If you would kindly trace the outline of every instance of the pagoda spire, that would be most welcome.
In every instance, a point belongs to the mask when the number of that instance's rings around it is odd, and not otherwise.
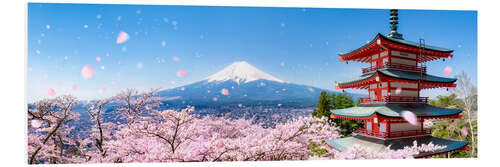
[[[403,39],[403,35],[397,32],[398,24],[398,9],[391,9],[390,12],[390,21],[391,27],[390,25],[391,31],[387,36],[392,38]]]

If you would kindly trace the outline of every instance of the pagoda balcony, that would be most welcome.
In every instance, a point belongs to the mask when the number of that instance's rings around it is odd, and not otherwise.
[[[385,96],[381,98],[374,97],[370,97],[360,98],[360,103],[363,104],[377,104],[396,103],[427,103],[428,101],[428,97],[424,97],[406,96]]]
[[[385,132],[367,131],[366,129],[362,128],[357,128],[355,132],[357,135],[374,138],[381,139],[386,139],[401,138],[419,136],[428,136],[432,134],[432,130],[431,129],[413,130],[399,131]]]
[[[426,67],[419,66],[415,66],[403,64],[386,62],[387,63],[385,63],[381,65],[364,68],[362,68],[362,70],[363,74],[367,74],[375,71],[379,69],[389,69],[387,68],[403,70],[408,71],[419,72],[426,73]]]

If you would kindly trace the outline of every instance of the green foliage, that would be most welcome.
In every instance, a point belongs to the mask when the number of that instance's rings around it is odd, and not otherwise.
[[[339,94],[331,93],[331,94],[324,91],[321,92],[319,100],[317,105],[317,109],[314,110],[312,114],[313,116],[318,118],[325,117],[329,118],[329,121],[335,124],[340,127],[342,136],[347,136],[351,135],[355,130],[355,129],[364,125],[363,121],[356,121],[340,119],[331,119],[330,117],[331,113],[330,110],[335,109],[340,109],[347,108],[355,106],[354,100],[349,96],[345,93],[337,93]],[[357,103],[356,105],[359,105],[359,99]]]
[[[464,141],[468,141],[470,144],[467,146],[469,150],[473,148],[471,146],[472,137],[477,141],[477,120],[472,121],[472,125],[475,136],[471,136],[471,131],[470,126],[468,122],[467,111],[463,111],[461,119],[454,119],[434,120],[433,123],[432,132],[433,132],[432,136],[446,139]],[[434,106],[446,108],[455,108],[464,109],[464,103],[462,99],[458,99],[455,94],[452,94],[448,96],[438,96],[438,99],[429,101],[429,104]],[[433,157],[440,158],[444,158],[448,157],[453,158],[458,158],[477,157],[477,151],[471,156],[469,151],[457,151],[447,155],[443,155],[435,156]],[[467,136],[463,136],[461,133],[462,128],[466,128],[468,132]],[[475,144],[477,149],[477,142]]]

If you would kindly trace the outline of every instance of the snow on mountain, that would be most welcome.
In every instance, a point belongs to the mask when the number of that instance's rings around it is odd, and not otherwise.
[[[220,82],[229,81],[231,80],[239,84],[242,83],[246,83],[258,80],[266,80],[273,81],[281,83],[285,82],[275,77],[260,70],[244,61],[238,61],[240,62],[235,62],[228,66],[222,70],[206,78],[207,82]]]

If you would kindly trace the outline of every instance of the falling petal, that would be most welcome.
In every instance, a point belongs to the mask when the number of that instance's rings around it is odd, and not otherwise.
[[[105,88],[104,86],[102,89],[103,92],[107,90],[106,86]]]
[[[50,29],[51,27],[51,26],[47,24],[45,27],[47,28],[45,29]]]
[[[94,70],[92,66],[88,65],[87,65],[83,67],[81,71],[81,74],[84,79],[88,79],[92,78],[94,74]]]
[[[311,92],[314,92],[314,89],[313,88],[309,88],[307,89]]]
[[[409,111],[403,111],[401,114],[404,119],[411,124],[415,126],[419,125],[418,124],[417,118],[415,114]]]
[[[42,123],[42,121],[40,120],[32,120],[31,122],[31,126],[35,128],[41,127]]]
[[[177,76],[179,77],[183,77],[188,73],[184,70],[180,70],[177,72]]]
[[[106,68],[103,66],[101,66],[100,69],[103,70]]]
[[[84,24],[86,25],[82,26],[86,29],[88,28],[88,25]]]
[[[462,136],[467,136],[468,135],[468,131],[466,127],[464,127],[466,126],[462,127],[461,132]]]
[[[175,61],[179,61],[179,57],[175,56],[174,55],[172,59]]]
[[[99,62],[101,61],[101,58],[100,57],[96,57],[96,61]]]
[[[108,53],[106,53],[106,56],[109,57],[111,55]]]
[[[185,87],[181,87],[180,90],[183,91],[185,90]]]
[[[396,95],[398,95],[402,92],[402,88],[400,87],[398,87],[395,91]]]
[[[175,26],[178,24],[177,21],[172,21],[172,25]]]
[[[281,107],[283,105],[281,104],[277,104],[278,107]]]
[[[52,88],[48,88],[47,87],[46,92],[49,96],[54,96],[55,94],[55,90]]]
[[[36,50],[35,52],[36,54],[40,54],[40,50]]]
[[[444,69],[444,75],[447,76],[452,72],[452,68],[448,66]]]
[[[238,104],[238,107],[242,108],[240,107],[244,106],[242,104]]]
[[[72,86],[72,90],[77,91],[78,88],[76,84]]]
[[[218,100],[217,97],[213,97],[212,100],[215,102]]]
[[[229,95],[229,93],[228,89],[224,88],[221,90],[221,94],[225,95]]]
[[[125,32],[121,31],[118,35],[116,41],[117,44],[121,44],[129,40],[130,36]]]

